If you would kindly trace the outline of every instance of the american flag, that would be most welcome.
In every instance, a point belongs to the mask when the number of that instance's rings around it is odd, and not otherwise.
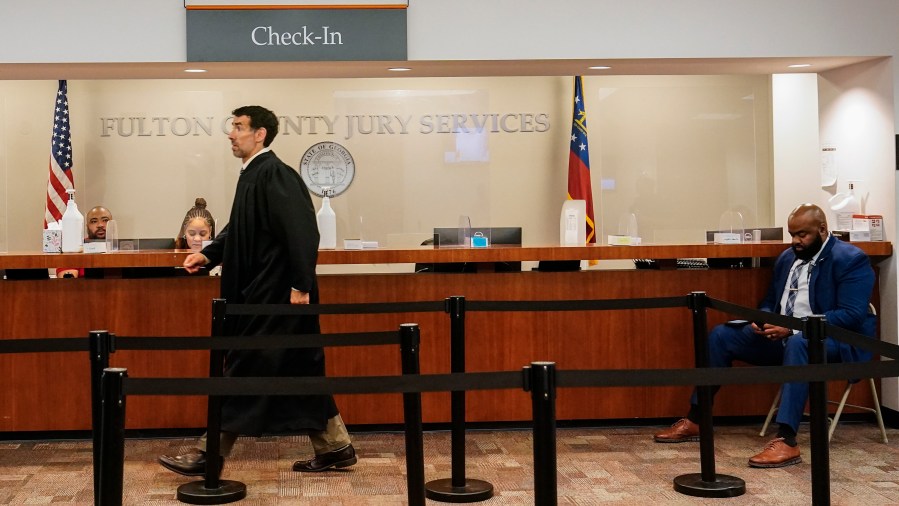
[[[587,125],[585,107],[583,96],[581,76],[576,76],[575,80],[573,104],[573,117],[570,144],[568,174],[568,200],[586,200],[586,243],[596,243],[596,232],[595,228],[592,190],[587,137]]]
[[[73,164],[66,80],[59,80],[59,85],[56,97],[49,163],[49,175],[47,191],[47,200],[44,223],[45,229],[48,222],[61,220],[68,198],[66,190],[74,187],[74,179],[72,169]]]

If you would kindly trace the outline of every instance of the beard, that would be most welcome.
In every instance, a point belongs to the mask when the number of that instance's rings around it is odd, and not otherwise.
[[[791,246],[796,257],[804,261],[810,260],[821,250],[824,241],[821,235],[817,235],[810,245],[799,250],[795,244]]]

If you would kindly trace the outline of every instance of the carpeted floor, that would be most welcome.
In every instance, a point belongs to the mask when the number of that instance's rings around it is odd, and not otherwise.
[[[796,466],[765,470],[747,468],[747,458],[761,449],[767,439],[757,436],[758,426],[716,427],[716,472],[737,477],[746,481],[746,494],[736,498],[700,499],[675,493],[671,481],[678,475],[699,472],[698,443],[655,444],[650,436],[658,427],[578,429],[559,429],[557,434],[558,468],[558,505],[654,504],[777,505],[811,505],[811,486],[807,426],[800,433],[804,462]],[[305,436],[239,439],[232,457],[227,460],[222,478],[243,482],[247,487],[246,505],[407,505],[403,435],[398,433],[353,433],[360,463],[346,470],[310,475],[291,472],[292,461],[308,457],[310,450]],[[92,504],[91,448],[89,441],[0,441],[0,505],[48,504]],[[895,443],[882,444],[875,424],[847,423],[839,426],[831,445],[831,504],[872,506],[899,504],[899,451]],[[467,477],[491,482],[495,489],[494,497],[480,504],[491,505],[534,505],[531,432],[510,430],[505,431],[469,431],[466,439]],[[194,480],[166,471],[155,462],[161,453],[177,454],[192,449],[195,439],[129,439],[126,443],[124,478],[124,505],[177,505],[176,487]],[[448,432],[425,433],[425,475],[427,481],[450,477],[450,436]],[[899,443],[899,430],[888,430],[890,439]],[[429,499],[428,504],[443,504]]]

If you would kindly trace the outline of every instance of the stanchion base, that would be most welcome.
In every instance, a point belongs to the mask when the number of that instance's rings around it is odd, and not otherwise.
[[[182,502],[190,504],[211,505],[223,504],[238,501],[246,497],[246,485],[242,482],[227,480],[219,480],[219,488],[206,488],[204,480],[184,484],[178,487],[177,492],[177,499]]]
[[[467,479],[464,486],[460,487],[456,487],[452,485],[452,479],[439,479],[425,483],[426,495],[427,498],[437,501],[453,503],[463,503],[476,502],[486,500],[493,496],[493,485],[485,481],[473,479]]]
[[[700,473],[680,475],[674,479],[674,490],[680,493],[691,496],[715,498],[739,496],[745,494],[745,482],[739,478],[727,475],[717,474],[714,482],[703,481]]]

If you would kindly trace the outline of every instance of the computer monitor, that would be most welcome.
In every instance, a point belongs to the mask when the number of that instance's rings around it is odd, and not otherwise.
[[[522,245],[522,227],[472,227],[470,230],[470,236],[479,233],[488,238],[491,245]],[[460,228],[434,228],[434,243],[435,247],[448,246],[460,246]]]
[[[172,238],[141,238],[137,239],[119,239],[119,250],[124,251],[135,250],[133,251],[154,250],[168,250],[175,249],[175,240]]]
[[[748,268],[752,266],[752,259],[749,257],[739,257],[737,258],[707,258],[707,264],[709,268],[714,269],[726,268],[727,269]],[[761,235],[760,240],[765,241],[783,241],[783,227],[763,227],[752,229],[744,229],[744,242],[751,242],[752,230],[760,230]],[[714,241],[714,234],[717,232],[728,232],[726,231],[706,231],[706,240],[710,243]]]
[[[761,228],[755,228],[755,230],[760,230],[761,234],[760,240],[766,241],[769,240],[783,241],[783,227],[763,227]],[[720,232],[731,232],[729,231],[721,231],[711,230],[706,232],[706,242],[714,242],[714,234]],[[743,233],[749,233],[749,237],[751,238],[752,229],[746,228]]]
[[[473,235],[479,232],[489,239],[490,245],[505,245],[520,246],[522,242],[522,227],[472,227],[469,234]],[[434,228],[433,243],[435,247],[454,246],[461,246],[460,236],[460,228]],[[416,264],[416,272],[476,272],[475,264],[459,263],[452,264]],[[494,262],[494,272],[521,272],[521,262]]]

